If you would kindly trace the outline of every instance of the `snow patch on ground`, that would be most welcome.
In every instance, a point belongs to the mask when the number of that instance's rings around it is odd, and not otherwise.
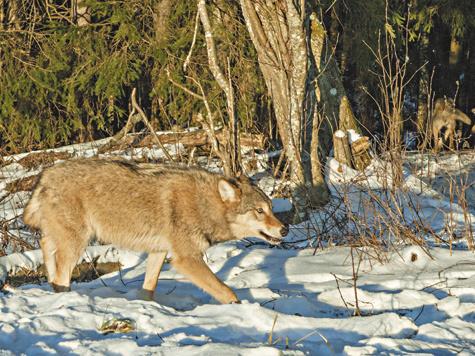
[[[324,210],[312,212],[309,222],[291,226],[291,232],[283,245],[271,248],[252,239],[215,245],[206,252],[205,261],[221,280],[235,291],[243,304],[221,305],[185,279],[166,263],[158,281],[154,303],[138,300],[146,266],[145,255],[126,251],[114,246],[89,246],[81,259],[88,262],[100,255],[99,262],[121,262],[122,269],[87,283],[72,283],[72,292],[55,294],[48,284],[23,286],[0,295],[0,356],[57,354],[96,355],[349,355],[474,355],[475,350],[475,265],[472,252],[467,249],[466,231],[473,231],[475,192],[471,184],[475,178],[475,154],[447,155],[408,154],[401,172],[405,185],[393,197],[400,202],[400,218],[407,226],[424,217],[438,236],[420,235],[428,244],[423,248],[400,243],[384,254],[384,259],[369,258],[373,250],[362,246],[357,250],[332,244],[333,239],[345,242],[354,227],[335,224],[344,220],[341,197],[356,214],[368,200],[388,198],[393,181],[388,163],[376,158],[364,172],[357,172],[329,158],[326,168],[328,179],[334,198]],[[37,241],[16,217],[22,210],[30,194],[21,191],[0,202],[6,231],[33,244]],[[36,250],[0,258],[0,281],[4,282],[8,272],[35,269],[43,262],[41,252]],[[6,183],[39,172],[26,170],[17,162],[1,168],[0,190],[6,187]],[[256,172],[247,172],[259,181],[259,185],[269,194],[281,183],[266,173],[264,164],[269,155],[263,154]],[[130,319],[135,330],[124,334],[105,334],[99,331],[104,322],[113,319]],[[91,157],[105,141],[61,148],[75,156]],[[291,204],[287,199],[274,199],[274,211],[279,212],[290,210]],[[152,151],[120,152],[124,156],[161,155],[155,146]],[[373,229],[380,240],[393,241],[389,231]],[[367,219],[376,219],[376,214],[367,213]],[[25,154],[10,159],[16,162]],[[455,189],[462,186],[464,195]],[[414,205],[420,215],[414,216]],[[358,309],[362,316],[355,316]]]

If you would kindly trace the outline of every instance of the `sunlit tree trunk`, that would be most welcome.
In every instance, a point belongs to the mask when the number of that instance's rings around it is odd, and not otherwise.
[[[224,169],[226,175],[235,175],[241,171],[241,167],[239,163],[237,131],[236,108],[235,104],[234,89],[231,82],[222,71],[218,63],[213,35],[213,31],[206,7],[206,0],[198,0],[198,11],[205,33],[206,44],[208,56],[209,67],[214,77],[218,84],[225,93],[227,101],[228,123],[226,133],[226,137],[221,157],[223,161]],[[228,70],[229,72],[229,63]]]
[[[155,1],[152,15],[154,28],[155,32],[155,38],[156,42],[160,44],[165,42],[168,38],[169,31],[167,25],[168,27],[168,20],[170,16],[171,10],[171,4],[172,6],[171,0],[162,0],[160,1]]]
[[[457,38],[452,34],[450,46],[449,58],[449,62],[450,66],[455,67],[459,64],[461,52],[462,52],[462,46]]]
[[[4,26],[5,18],[5,0],[0,0],[0,31],[4,31],[5,29],[5,24]]]
[[[430,137],[429,131],[427,129],[427,125],[428,109],[430,104],[429,97],[429,78],[428,57],[428,50],[429,40],[428,35],[425,31],[421,33],[421,37],[419,43],[419,54],[420,58],[419,62],[420,68],[419,75],[418,98],[418,102],[417,121],[416,123],[418,134],[424,137],[423,149],[428,143],[428,137]]]
[[[329,52],[325,52],[325,32],[320,22],[315,18],[311,21],[312,27],[312,39],[311,41],[313,54],[317,64],[317,99],[324,107],[327,124],[324,128],[324,134],[323,148],[326,155],[329,153],[332,145],[332,138],[333,132],[339,129],[346,130],[350,129],[359,130],[358,126],[342,83],[340,79],[340,73],[336,62]]]
[[[5,26],[4,21],[5,23],[5,17],[4,13],[5,9],[5,0],[0,0],[0,31],[4,31],[5,30]],[[2,72],[3,68],[3,63],[2,59],[3,55],[2,51],[3,52],[2,48],[0,48],[0,73]]]
[[[161,0],[159,1],[154,1],[151,15],[153,20],[154,40],[153,47],[159,50],[165,45],[169,39],[170,28],[169,27],[170,16],[172,8],[172,4],[171,0]],[[162,100],[158,95],[154,95],[151,99],[151,108],[150,119],[152,124],[156,129],[161,130],[161,121],[159,118],[159,113],[161,112],[166,115]],[[153,64],[158,67],[158,63]]]
[[[304,2],[296,1],[286,1],[270,4],[263,1],[241,0],[242,10],[250,35],[258,54],[259,64],[271,97],[272,97],[276,118],[288,161],[290,165],[290,178],[293,190],[293,200],[298,214],[303,217],[307,203],[305,190],[312,188],[311,179],[306,178],[302,159],[302,125],[305,119],[303,110],[305,101],[308,63],[307,30],[304,20],[307,16],[305,10]]]
[[[287,157],[290,163],[293,203],[301,217],[307,207],[326,203],[328,196],[328,190],[323,177],[320,157],[326,158],[331,149],[333,132],[339,128],[348,129],[357,127],[354,117],[340,79],[340,75],[335,59],[327,56],[324,50],[325,34],[321,23],[307,12],[304,1],[283,1],[270,4],[264,1],[241,0],[242,10],[250,36],[257,51],[259,64],[274,104],[274,110]],[[301,142],[308,131],[308,127],[312,128],[310,134],[311,142]],[[317,104],[324,108],[324,114],[320,116]]]

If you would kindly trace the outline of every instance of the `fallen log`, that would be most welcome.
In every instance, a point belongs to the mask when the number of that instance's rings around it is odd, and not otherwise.
[[[157,133],[158,138],[162,144],[168,144],[172,145],[181,144],[188,148],[210,145],[212,145],[204,129],[199,129],[197,130],[180,132],[162,133]],[[152,135],[147,135],[142,139],[136,135],[130,135],[125,138],[117,142],[115,146],[120,145],[129,145],[135,147],[151,147],[156,144],[155,139]],[[241,146],[258,149],[264,149],[264,136],[261,134],[249,134],[241,133],[240,138]],[[216,134],[218,141],[223,142],[223,130],[216,130]]]

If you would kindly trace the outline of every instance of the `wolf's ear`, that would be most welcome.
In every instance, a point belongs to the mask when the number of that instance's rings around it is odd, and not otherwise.
[[[241,193],[238,187],[237,187],[227,180],[223,178],[220,178],[218,184],[218,190],[222,200],[225,204],[239,203],[241,199]]]

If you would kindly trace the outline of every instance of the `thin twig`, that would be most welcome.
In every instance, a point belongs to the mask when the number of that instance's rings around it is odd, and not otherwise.
[[[185,61],[183,65],[183,71],[186,72],[187,66],[190,60],[192,52],[193,51],[196,40],[198,28],[199,18],[199,12],[197,12],[195,22],[195,27],[194,34],[191,46],[189,52]]]
[[[333,356],[334,354],[334,353],[328,341],[319,331],[316,330],[311,333],[296,341],[294,344],[298,344],[301,341],[315,333],[318,333],[320,336],[326,343],[330,349]]]
[[[344,298],[340,289],[338,281],[341,278],[339,278],[333,273],[331,273],[334,277],[337,284],[337,288],[339,292],[341,298],[348,312],[350,317],[352,316],[351,312]],[[344,281],[344,282],[349,284],[348,282]]]
[[[125,137],[132,127],[133,126],[140,121],[141,121],[142,117],[141,115],[134,116],[136,110],[133,106],[132,110],[129,115],[128,119],[124,128],[118,133],[114,136],[106,143],[98,149],[98,154],[102,154],[106,152],[119,142],[121,139]]]
[[[151,125],[147,117],[144,112],[137,103],[135,98],[136,88],[134,88],[132,92],[131,98],[132,102],[132,107],[136,109],[140,114],[142,117],[142,119],[150,131],[155,140],[166,156],[171,163],[175,163],[174,159],[172,157],[165,148],[164,146],[159,139],[155,131]]]

